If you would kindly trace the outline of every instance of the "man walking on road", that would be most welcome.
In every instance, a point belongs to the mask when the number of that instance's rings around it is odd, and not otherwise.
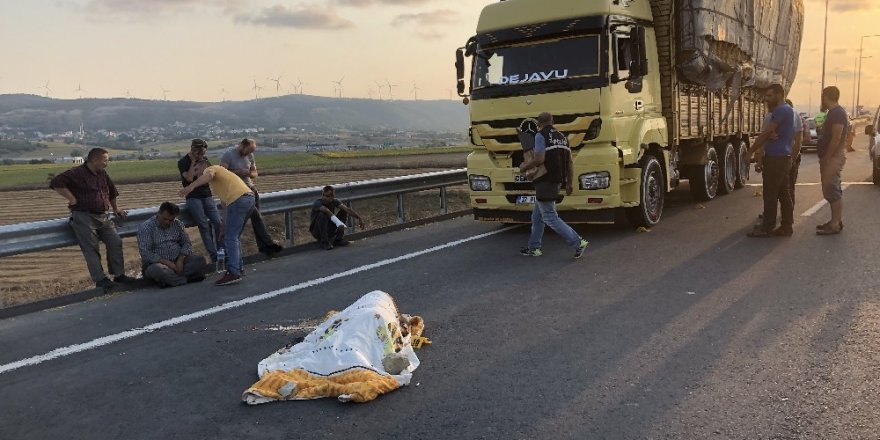
[[[817,235],[832,235],[839,234],[843,229],[842,215],[843,209],[841,176],[846,160],[846,133],[849,127],[849,121],[847,113],[838,103],[840,94],[839,89],[833,85],[824,89],[822,93],[822,106],[827,112],[817,149],[817,155],[819,159],[822,191],[825,199],[830,204],[831,214],[831,221],[817,226]]]
[[[784,102],[784,88],[778,84],[774,84],[765,91],[765,99],[772,111],[769,125],[762,132],[749,150],[750,155],[763,150],[763,195],[764,207],[762,224],[746,235],[753,237],[791,236],[793,232],[793,208],[789,184],[789,173],[791,169],[792,150],[795,133],[795,115],[793,109]],[[776,229],[777,201],[781,203],[781,226]]]
[[[127,212],[118,208],[117,203],[118,191],[106,171],[109,164],[109,152],[101,148],[94,148],[88,152],[86,163],[68,170],[53,178],[49,187],[68,200],[68,207],[71,212],[69,222],[84,256],[91,277],[97,287],[108,290],[115,286],[114,282],[129,283],[135,280],[125,275],[122,241],[117,232],[113,217],[125,219]],[[103,268],[98,244],[99,240],[105,243],[106,257],[109,271],[114,277],[114,281],[109,280]]]
[[[221,217],[208,184],[197,188],[186,197],[186,209],[198,227],[203,244],[210,257],[212,262],[216,262],[217,256],[217,246],[222,229]],[[200,176],[196,172],[197,165],[201,160],[206,160],[207,142],[202,139],[193,139],[191,145],[191,152],[183,157],[178,162],[178,168],[184,188]]]
[[[259,194],[252,179],[258,177],[258,172],[255,163],[254,153],[256,149],[256,140],[246,138],[241,141],[237,147],[233,147],[226,151],[221,158],[220,165],[239,176],[253,194],[255,199],[255,206],[250,215],[252,226],[259,251],[270,257],[282,251],[282,246],[274,242],[266,227],[259,209]]]
[[[532,227],[528,245],[520,250],[521,255],[535,257],[543,255],[542,242],[545,225],[556,231],[575,252],[573,258],[580,259],[589,243],[578,235],[570,226],[560,219],[556,210],[556,202],[561,186],[565,185],[566,195],[571,195],[573,191],[573,168],[571,152],[567,137],[553,128],[553,119],[551,113],[543,112],[537,118],[539,131],[535,137],[534,154],[530,160],[523,162],[520,166],[520,171],[525,174],[543,164],[548,172],[535,180],[536,200],[532,215]]]
[[[182,222],[176,218],[180,211],[178,206],[170,202],[163,202],[155,216],[146,221],[139,227],[137,236],[139,252],[142,260],[142,270],[145,278],[157,282],[160,287],[180,286],[190,282],[199,282],[205,279],[203,272],[206,264],[204,257],[193,254],[192,246]]]

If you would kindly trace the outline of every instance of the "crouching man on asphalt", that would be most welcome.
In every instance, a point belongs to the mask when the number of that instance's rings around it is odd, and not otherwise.
[[[331,250],[336,246],[346,246],[351,243],[344,238],[347,220],[349,215],[358,220],[358,228],[364,229],[365,225],[362,218],[358,213],[335,198],[335,189],[331,186],[325,186],[322,193],[322,197],[313,203],[311,214],[310,232],[324,250]]]
[[[177,217],[179,213],[179,207],[171,202],[163,202],[157,214],[142,224],[139,228],[137,237],[144,278],[154,281],[162,288],[181,285],[191,282],[199,282],[205,279],[204,271],[206,263],[205,257],[192,254],[192,246],[183,224]]]

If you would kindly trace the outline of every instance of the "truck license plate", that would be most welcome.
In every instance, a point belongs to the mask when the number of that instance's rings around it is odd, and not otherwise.
[[[517,174],[519,175],[515,175],[514,180],[517,183],[527,182],[528,180],[525,175]]]
[[[516,202],[519,205],[530,204],[534,204],[536,200],[536,196],[518,196]]]

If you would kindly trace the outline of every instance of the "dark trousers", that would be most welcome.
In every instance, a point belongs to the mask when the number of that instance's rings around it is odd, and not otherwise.
[[[315,239],[322,243],[332,243],[343,238],[345,232],[345,228],[339,228],[334,224],[329,216],[320,211],[310,225],[310,231]],[[348,216],[345,211],[340,210],[340,212],[336,215],[339,220],[344,223],[347,223]]]
[[[261,252],[269,250],[276,245],[266,227],[259,209],[260,201],[259,195],[255,188],[251,188],[255,197],[255,206],[249,218],[252,225],[258,249]]]
[[[124,265],[122,241],[117,232],[115,224],[108,214],[96,214],[72,210],[69,222],[83,254],[91,277],[94,283],[106,278],[101,261],[99,246],[99,240],[105,244],[108,267],[109,272],[116,277],[124,275]]]
[[[801,165],[801,157],[799,154],[798,157],[792,161],[792,163],[789,174],[789,179],[790,197],[792,202],[792,206],[796,205],[795,191],[796,183],[798,178],[800,163]],[[779,200],[781,203],[781,198]]]
[[[763,194],[764,208],[762,230],[769,232],[776,228],[777,208],[777,201],[781,206],[781,225],[786,228],[791,228],[793,224],[793,205],[790,192],[789,175],[791,168],[791,158],[787,156],[780,157],[770,156],[765,156],[763,160]]]
[[[206,265],[206,261],[204,257],[199,255],[191,255],[184,258],[183,274],[177,274],[170,268],[161,263],[155,263],[143,268],[143,272],[144,278],[154,281],[161,286],[179,286],[185,284],[190,280],[203,274]]]

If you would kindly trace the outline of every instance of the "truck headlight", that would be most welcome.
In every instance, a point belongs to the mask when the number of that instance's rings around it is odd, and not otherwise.
[[[606,189],[610,187],[610,181],[611,179],[610,172],[605,171],[601,172],[598,172],[583,174],[579,176],[580,188],[582,190],[593,190]]]
[[[491,181],[489,177],[480,175],[470,175],[469,178],[470,189],[473,191],[491,191]]]

